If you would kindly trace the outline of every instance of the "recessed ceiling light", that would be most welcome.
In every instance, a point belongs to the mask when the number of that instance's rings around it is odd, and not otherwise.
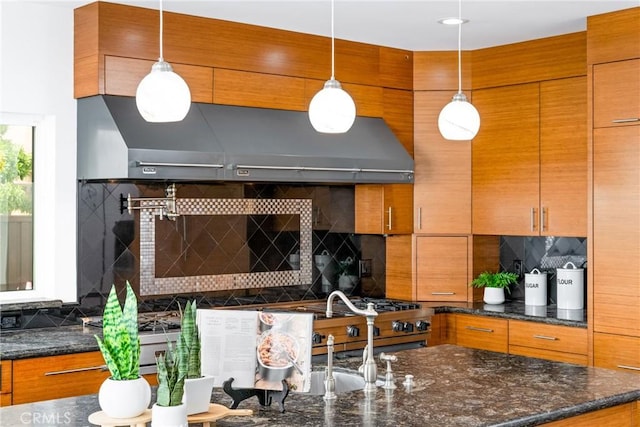
[[[446,25],[456,25],[468,23],[469,21],[470,20],[456,17],[449,17],[447,18],[443,18],[437,21],[438,23]]]

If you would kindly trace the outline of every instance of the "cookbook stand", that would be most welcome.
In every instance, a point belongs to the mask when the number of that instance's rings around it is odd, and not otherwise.
[[[233,389],[232,384],[235,378],[230,378],[223,383],[223,391],[233,399],[231,409],[234,409],[238,407],[239,403],[253,396],[257,397],[262,408],[264,409],[272,404],[273,398],[277,402],[281,413],[285,413],[284,402],[289,393],[289,387],[286,381],[282,379],[282,390],[267,390],[251,388],[239,389]]]

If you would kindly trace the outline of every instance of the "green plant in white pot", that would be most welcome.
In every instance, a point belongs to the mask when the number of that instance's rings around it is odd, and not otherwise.
[[[127,283],[124,307],[120,306],[114,284],[111,289],[104,310],[102,322],[102,338],[95,334],[99,347],[111,376],[101,385],[98,396],[100,407],[107,415],[113,418],[131,418],[140,415],[148,408],[151,397],[150,387],[146,379],[139,374],[140,341],[138,334],[138,320],[137,299],[128,281]]]
[[[179,337],[179,341],[181,346],[184,350],[187,361],[187,373],[185,381],[184,400],[187,405],[187,414],[190,415],[207,412],[211,402],[211,396],[215,379],[213,376],[201,374],[201,344],[199,330],[197,324],[197,309],[196,302],[194,299],[190,304],[188,301],[183,312],[181,312],[181,331]]]
[[[152,406],[152,418],[151,423],[152,427],[188,427],[186,403],[183,402],[184,386],[188,364],[186,352],[179,339],[175,344],[170,341],[167,342],[167,350],[161,353],[156,356],[157,375],[158,383],[156,403]]]
[[[517,283],[518,275],[514,273],[504,272],[490,273],[492,272],[482,272],[471,282],[471,286],[477,288],[484,288],[484,294],[483,299],[486,304],[500,304],[504,303],[505,299],[504,291],[510,292],[509,285]]]

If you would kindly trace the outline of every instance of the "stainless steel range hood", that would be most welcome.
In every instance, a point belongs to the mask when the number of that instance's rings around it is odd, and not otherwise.
[[[345,134],[337,135],[318,134],[311,126],[306,112],[301,112],[209,104],[193,103],[185,121],[174,123],[146,123],[137,112],[134,98],[114,96],[95,96],[78,100],[78,180],[145,179],[181,181],[237,181],[260,182],[337,183],[413,183],[413,160],[383,120],[378,118],[357,117],[352,129]]]

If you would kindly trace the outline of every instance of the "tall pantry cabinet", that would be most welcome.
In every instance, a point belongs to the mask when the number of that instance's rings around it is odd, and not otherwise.
[[[588,62],[592,92],[592,128],[590,133],[592,148],[592,228],[589,242],[592,255],[589,274],[592,281],[593,305],[590,311],[592,315],[594,365],[603,367],[640,372],[640,7],[588,18]]]

